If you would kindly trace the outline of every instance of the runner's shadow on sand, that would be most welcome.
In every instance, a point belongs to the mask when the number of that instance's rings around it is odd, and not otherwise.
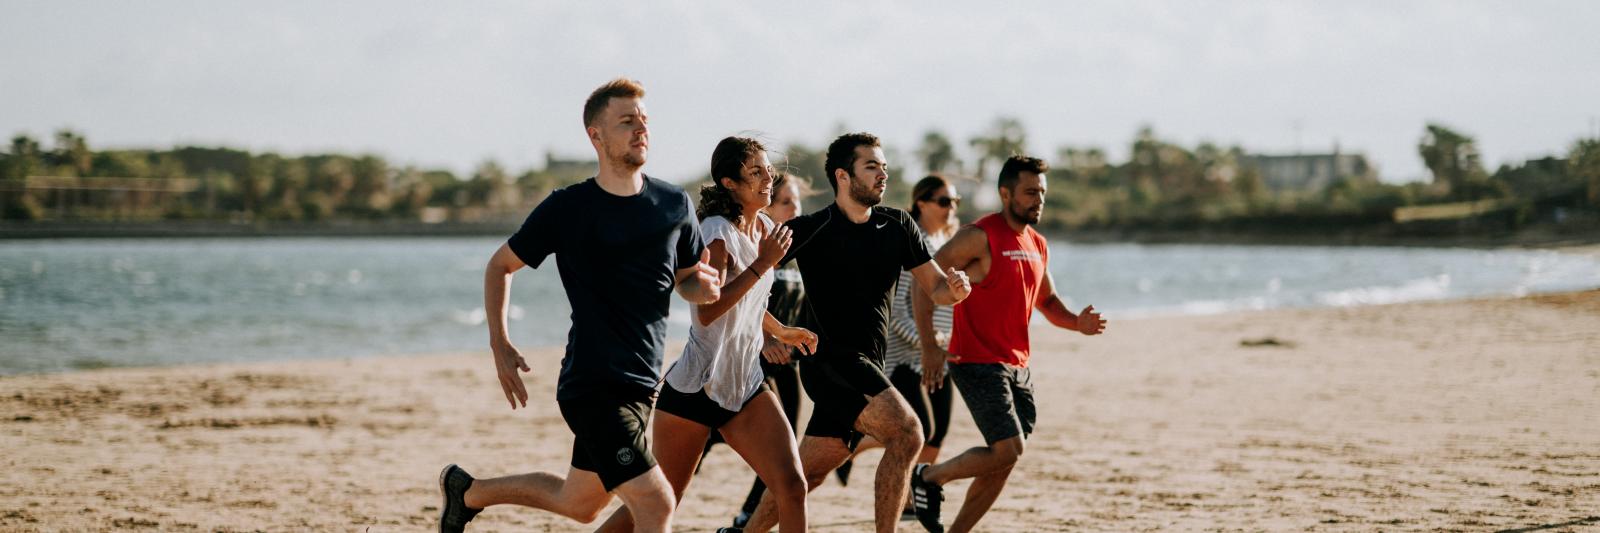
[[[1495,533],[1525,533],[1560,528],[1600,523],[1600,516],[1591,516],[1570,521],[1565,523],[1540,525],[1523,528],[1499,530]]]

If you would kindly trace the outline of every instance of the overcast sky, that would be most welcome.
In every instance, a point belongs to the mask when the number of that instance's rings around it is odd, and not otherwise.
[[[0,0],[0,134],[26,133],[44,139],[63,126],[84,132],[94,147],[166,147],[183,142],[285,152],[376,152],[399,164],[446,167],[463,173],[490,157],[515,170],[542,165],[545,152],[593,158],[581,126],[581,102],[597,84],[625,74],[646,84],[654,137],[647,172],[676,181],[705,173],[712,147],[723,136],[756,129],[775,141],[825,145],[840,124],[877,134],[909,156],[926,130],[939,128],[963,145],[1000,115],[1018,116],[1028,129],[1030,151],[1051,160],[1061,144],[1102,146],[1120,163],[1138,126],[1151,123],[1160,137],[1189,146],[1204,140],[1270,153],[1331,150],[1366,153],[1390,182],[1424,176],[1415,148],[1426,121],[1438,121],[1476,136],[1489,166],[1565,151],[1575,138],[1595,134],[1600,112],[1600,1],[1089,2],[934,3],[684,2],[84,2]]]

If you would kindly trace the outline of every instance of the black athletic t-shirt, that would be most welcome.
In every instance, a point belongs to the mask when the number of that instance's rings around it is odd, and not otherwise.
[[[593,179],[553,192],[537,206],[507,244],[530,267],[537,268],[548,255],[555,254],[558,271],[572,309],[572,323],[558,381],[557,399],[567,400],[620,386],[653,391],[660,381],[666,323],[677,270],[695,265],[704,246],[691,200],[681,188],[646,176],[641,193],[624,197],[608,193]]]
[[[864,357],[881,365],[884,357],[891,299],[901,271],[913,269],[931,260],[920,228],[905,211],[883,206],[873,207],[868,221],[855,225],[834,203],[821,210],[797,217],[786,224],[793,232],[793,244],[783,261],[796,260],[805,285],[807,323],[819,337],[818,357]]]
[[[773,270],[775,277],[768,299],[767,311],[782,324],[792,327],[806,327],[803,321],[803,305],[805,301],[805,291],[801,276],[795,265],[791,264]]]

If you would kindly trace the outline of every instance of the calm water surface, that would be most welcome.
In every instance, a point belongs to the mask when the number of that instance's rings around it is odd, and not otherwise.
[[[343,357],[486,349],[487,332],[481,294],[483,266],[502,238],[396,238],[362,239],[254,238],[232,239],[0,241],[0,374],[92,368],[291,358]],[[1052,273],[1075,308],[1091,303],[1110,318],[1209,313],[1251,309],[1342,306],[1600,288],[1600,259],[1546,251],[1383,248],[1057,244],[1052,250]],[[562,345],[570,311],[551,261],[544,268],[519,272],[513,286],[511,321],[513,340],[525,347]],[[687,306],[675,300],[670,336],[687,335]]]

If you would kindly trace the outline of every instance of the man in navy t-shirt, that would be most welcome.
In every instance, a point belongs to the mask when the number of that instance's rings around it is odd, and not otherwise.
[[[572,309],[572,323],[558,381],[557,400],[561,414],[574,434],[571,468],[566,477],[544,472],[476,480],[455,464],[447,466],[439,479],[444,497],[440,531],[460,531],[481,509],[494,504],[515,504],[545,509],[582,522],[592,521],[616,493],[632,513],[638,531],[669,531],[674,494],[650,452],[645,435],[661,373],[662,355],[670,297],[674,290],[691,303],[713,302],[719,296],[717,271],[704,262],[704,251],[692,202],[682,189],[643,174],[649,139],[642,87],[632,80],[617,79],[595,90],[584,107],[587,133],[599,156],[599,173],[592,179],[554,192],[530,213],[523,225],[490,259],[485,278],[485,303],[498,378],[512,408],[526,407],[527,393],[519,372],[531,371],[506,332],[505,310],[511,276],[524,265],[537,268],[552,253]]]

